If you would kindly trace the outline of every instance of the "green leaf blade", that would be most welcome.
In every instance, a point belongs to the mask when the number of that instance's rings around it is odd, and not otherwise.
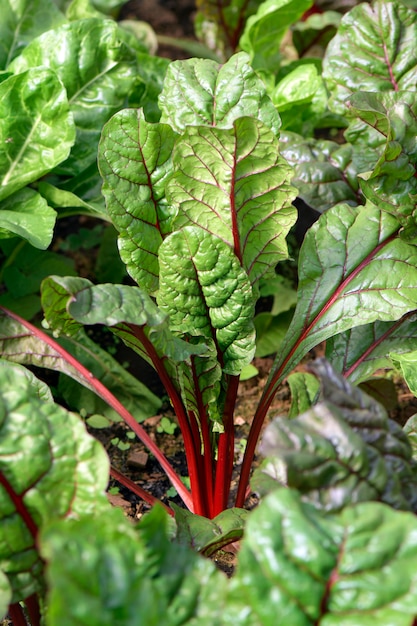
[[[171,201],[179,206],[179,212],[175,222],[176,227],[195,224],[218,236],[230,245],[240,259],[253,284],[257,283],[263,274],[270,273],[277,263],[287,257],[286,235],[296,219],[296,212],[291,203],[297,192],[289,183],[292,173],[291,169],[279,153],[278,145],[273,133],[263,124],[250,118],[239,118],[231,130],[199,127],[188,127],[178,144],[173,157],[176,173],[169,183],[168,192]]]
[[[337,34],[327,47],[323,65],[323,74],[332,96],[329,104],[335,112],[343,114],[346,110],[345,100],[353,93],[359,90],[377,92],[404,90],[415,90],[417,74],[417,53],[414,45],[417,35],[417,21],[416,12],[400,3],[379,0],[373,4],[363,3],[355,7],[343,18]]]
[[[163,90],[159,98],[159,103],[162,110],[161,122],[169,123],[176,132],[181,133],[188,126],[206,126],[222,128],[231,128],[236,120],[243,116],[249,116],[261,121],[277,135],[280,125],[279,115],[266,93],[266,88],[249,64],[247,54],[239,53],[231,57],[225,64],[220,65],[211,60],[195,59],[172,62],[168,68]]]
[[[54,227],[56,219],[56,213],[47,203],[40,194],[29,188],[23,188],[5,199],[0,204],[0,234],[2,230],[15,234],[25,239],[34,247],[45,250],[50,244],[52,240]]]
[[[254,300],[249,280],[230,247],[220,239],[195,226],[189,226],[172,234],[165,240],[160,249],[160,263],[161,269],[160,288],[158,294],[158,304],[163,311],[169,314],[171,328],[174,332],[213,339],[217,347],[224,373],[238,375],[243,367],[251,361],[255,350],[255,334],[253,323]]]
[[[38,179],[66,159],[74,142],[75,130],[65,90],[55,73],[45,68],[39,68],[10,77],[0,84],[0,139],[3,149],[0,158],[0,170],[2,174],[0,182],[0,201],[30,183]],[[9,115],[13,110],[13,118]]]
[[[162,124],[149,124],[141,111],[125,110],[115,115],[105,127],[99,149],[99,166],[104,180],[103,193],[106,199],[107,209],[115,227],[119,232],[119,246],[121,257],[125,263],[130,274],[141,287],[149,292],[156,291],[159,271],[157,254],[164,237],[169,231],[172,211],[165,198],[165,185],[172,168],[171,154],[176,136],[169,126]]]

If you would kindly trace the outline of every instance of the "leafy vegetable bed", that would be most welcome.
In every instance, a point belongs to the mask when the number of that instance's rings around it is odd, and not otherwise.
[[[148,25],[113,20],[121,2],[98,0],[0,2],[0,141],[0,214],[3,288],[0,303],[0,612],[16,625],[197,624],[364,626],[374,623],[410,626],[417,625],[417,492],[415,416],[402,427],[389,418],[387,401],[391,375],[401,375],[415,394],[417,283],[416,213],[417,13],[413,0],[352,3],[275,0],[240,2],[198,0],[192,58],[172,62],[155,54],[156,35]],[[115,445],[122,449],[138,438],[165,472],[182,505],[164,502],[113,465],[98,439],[88,434],[84,422],[92,429],[124,423]],[[254,412],[244,446],[237,437],[240,381],[254,374],[253,358],[276,354]],[[106,493],[109,477],[153,507],[136,526],[109,503]],[[122,344],[156,372],[166,395],[154,392],[116,357]],[[158,445],[158,429],[181,432],[187,477]],[[279,390],[287,380],[292,397],[287,415],[271,420],[258,447],[263,463],[252,472],[261,431]],[[57,219],[95,217],[97,226],[59,240],[54,235]],[[208,558],[231,544],[238,549],[235,574],[229,581]],[[96,264],[78,276],[70,253],[81,246],[97,249]],[[300,371],[297,367],[319,345],[325,354]],[[171,420],[152,420],[161,408],[163,400],[172,406]],[[51,387],[35,375],[39,367],[54,371]],[[261,499],[254,511],[244,507],[252,490]]]

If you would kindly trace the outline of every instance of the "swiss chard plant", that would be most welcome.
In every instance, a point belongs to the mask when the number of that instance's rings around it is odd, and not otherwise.
[[[390,421],[382,407],[351,386],[396,363],[414,391],[417,318],[416,143],[417,14],[401,1],[358,4],[342,18],[307,2],[271,0],[240,4],[236,12],[229,3],[200,2],[197,27],[214,40],[219,61],[197,58],[169,63],[157,105],[152,80],[149,99],[137,95],[105,122],[97,150],[106,215],[118,234],[118,249],[132,284],[97,283],[75,276],[50,275],[42,282],[43,329],[4,307],[0,319],[4,388],[0,465],[1,524],[10,533],[0,546],[1,598],[15,624],[28,623],[19,602],[24,599],[31,624],[120,623],[137,623],[244,624],[368,624],[370,619],[400,625],[415,625],[416,506],[415,419],[403,430]],[[103,493],[108,474],[153,505],[157,500],[112,466],[72,413],[53,402],[49,390],[20,364],[55,369],[79,385],[65,397],[77,409],[95,397],[93,412],[124,421],[159,461],[186,508],[164,505],[178,527],[157,507],[136,531],[106,504]],[[241,467],[234,468],[234,419],[240,378],[256,352],[256,305],[288,260],[288,237],[295,224],[300,199],[321,215],[306,233],[298,255],[297,302],[290,322],[286,314],[276,357],[253,418]],[[84,327],[102,325],[155,369],[166,391],[183,438],[191,488],[186,487],[168,459],[139,421],[159,405],[119,364],[118,368],[86,334]],[[244,509],[256,447],[274,396],[287,376],[294,398],[289,416],[300,418],[273,423],[261,447],[268,458],[255,475],[253,486],[261,494],[272,492],[252,515]],[[235,578],[226,586],[214,568],[186,550],[175,552],[175,574],[169,533],[207,555],[242,537],[244,522],[250,516]],[[0,88],[33,72],[45,72],[43,45],[36,38],[11,62]],[[316,366],[312,373],[290,374],[311,349],[324,342],[329,365]],[[82,147],[63,159],[54,175],[66,175],[66,166],[78,168],[81,177],[87,164]],[[40,193],[44,171],[24,180],[30,193]],[[88,17],[63,26],[64,30],[99,26]],[[49,71],[60,86],[63,80],[57,59]],[[381,576],[371,584],[367,573],[381,567]],[[81,111],[77,138],[87,137]],[[325,51],[323,60],[314,55],[313,40]],[[230,490],[235,469],[239,478],[236,492]],[[84,569],[74,578],[81,556]],[[323,385],[318,405],[318,377]],[[55,29],[39,37],[56,37]]]

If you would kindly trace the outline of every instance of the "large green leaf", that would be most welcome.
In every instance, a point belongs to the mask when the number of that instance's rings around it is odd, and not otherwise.
[[[5,199],[0,204],[0,238],[3,234],[1,231],[7,231],[3,235],[8,236],[18,235],[26,240],[33,246],[42,249],[46,249],[50,244],[52,239],[56,216],[56,212],[51,208],[40,194],[29,188],[23,188]]]
[[[239,52],[222,65],[208,59],[191,59],[184,61],[174,61],[168,68],[162,92],[159,98],[159,104],[162,111],[161,121],[170,124],[175,131],[180,133],[188,126],[206,126],[222,128],[232,128],[235,121],[241,116],[249,116],[261,121],[277,135],[280,125],[279,116],[268,95],[264,84],[248,63],[248,55]]]
[[[1,200],[41,177],[63,161],[68,155],[75,139],[75,131],[65,89],[54,72],[46,68],[37,68],[8,78],[0,84],[0,141],[2,148],[0,155],[0,200]]]
[[[169,233],[172,211],[165,198],[165,186],[172,169],[171,156],[176,135],[167,124],[150,124],[145,120],[143,112],[139,110],[124,110],[115,115],[104,128],[99,148],[99,166],[104,180],[103,191],[106,200],[108,212],[115,227],[119,232],[119,246],[121,258],[125,263],[129,272],[141,288],[149,292],[156,291],[158,284],[158,249],[165,235]]]
[[[250,55],[252,65],[255,69],[266,70],[276,72],[281,60],[280,44],[289,27],[301,17],[313,4],[312,0],[267,0],[260,5],[256,14],[248,18],[243,34],[239,41],[240,47]]]
[[[376,624],[395,626],[411,626],[416,613],[417,597],[415,564],[417,553],[417,521],[414,515],[394,510],[380,503],[364,503],[347,508],[337,516],[325,518],[310,505],[302,503],[297,493],[287,489],[280,489],[268,496],[249,517],[238,559],[237,571],[231,582],[232,594],[228,599],[224,615],[225,623],[249,626],[311,626],[318,624],[325,626],[370,626]]]
[[[254,307],[254,299],[249,279],[230,247],[219,238],[196,226],[188,226],[166,238],[160,249],[160,263],[161,271],[158,304],[169,316],[172,330],[184,335],[188,334],[213,339],[218,350],[218,358],[225,374],[238,375],[243,367],[251,362],[255,349],[255,332],[253,323]]]
[[[293,320],[274,366],[272,377],[276,384],[298,362],[307,351],[325,339],[354,327],[379,321],[394,321],[417,308],[417,248],[399,238],[400,224],[394,217],[368,202],[365,206],[351,207],[344,204],[338,205],[321,215],[319,219],[308,231],[300,251],[299,264],[299,298]]]
[[[405,353],[415,350],[417,346],[417,316],[414,311],[393,322],[383,322],[377,321],[372,324],[356,327],[328,339],[326,343],[326,356],[330,361],[335,369],[348,377],[351,382],[359,383],[369,378],[376,370],[391,367],[390,352]]]
[[[16,73],[41,66],[45,66],[55,71],[65,87],[77,130],[77,140],[69,158],[58,170],[61,173],[72,175],[80,173],[96,160],[98,142],[103,124],[118,110],[122,107],[128,94],[138,79],[135,50],[125,43],[123,33],[114,21],[94,18],[73,22],[43,34],[26,47],[20,56],[15,59],[8,69]]]
[[[231,246],[254,284],[266,273],[271,273],[279,261],[288,258],[286,237],[296,218],[296,210],[291,204],[297,192],[289,183],[292,173],[291,169],[279,153],[278,142],[271,130],[259,121],[245,117],[235,121],[232,130],[190,126],[177,144],[173,156],[176,173],[168,184],[168,194],[171,202],[179,206],[179,213],[174,223],[175,227],[196,224],[219,237]]]
[[[320,377],[321,391],[318,403],[295,419],[276,418],[265,430],[260,450],[267,458],[251,485],[256,489],[256,483],[262,484],[263,475],[272,476],[280,484],[299,490],[305,500],[327,511],[338,511],[350,503],[375,500],[384,502],[397,509],[417,512],[417,465],[412,459],[412,448],[400,426],[388,418],[385,408],[361,390],[352,386],[342,377],[334,373],[328,363],[317,359],[310,368]]]
[[[134,624],[150,626],[165,624],[169,626],[211,626],[219,624],[228,582],[209,560],[200,557],[185,547],[171,542],[168,535],[168,522],[166,513],[157,507],[141,521],[137,531],[123,516],[121,510],[114,509],[102,520],[87,519],[66,521],[52,525],[41,534],[41,552],[47,563],[47,578],[50,591],[47,621],[47,626],[130,626]]]
[[[350,144],[341,145],[329,140],[318,140],[311,138],[305,138],[289,131],[281,132],[280,141],[280,149],[282,154],[294,169],[294,175],[291,182],[297,187],[299,197],[310,206],[318,211],[322,212],[343,201],[353,205],[359,204],[361,198],[358,181],[358,169],[352,162],[353,150]]]
[[[0,445],[0,560],[1,568],[8,578],[13,590],[13,603],[21,600],[42,588],[42,563],[38,557],[36,541],[39,528],[54,519],[105,511],[108,507],[104,493],[108,479],[109,464],[107,456],[99,443],[88,434],[79,418],[51,402],[39,397],[39,390],[21,370],[11,366],[0,368],[1,392]]]
[[[35,38],[42,33],[54,28],[62,25],[66,21],[64,16],[58,9],[53,0],[0,0],[0,7],[1,18],[0,27],[0,69],[5,69],[14,58],[19,55],[23,48],[27,45]]]
[[[403,3],[377,0],[371,4],[362,3],[355,7],[343,18],[337,34],[329,44],[323,62],[323,74],[332,96],[329,105],[336,113],[346,113],[346,99],[358,90],[376,92],[407,90],[415,91],[417,76],[417,50],[414,43],[417,38],[417,16],[414,10],[407,8]]]

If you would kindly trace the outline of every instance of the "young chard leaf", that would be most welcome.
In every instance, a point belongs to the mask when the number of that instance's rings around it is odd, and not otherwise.
[[[267,70],[276,72],[281,60],[280,45],[284,35],[292,24],[298,20],[312,5],[313,0],[267,0],[260,5],[256,14],[249,17],[239,43],[242,49],[250,54],[252,66],[256,69]]]
[[[232,250],[223,240],[196,226],[189,226],[170,235],[161,246],[159,256],[161,272],[160,287],[157,298],[160,308],[169,315],[171,329],[176,332],[213,339],[218,351],[218,358],[224,373],[238,375],[243,367],[252,360],[255,349],[255,332],[253,323],[254,307],[254,300],[250,283],[246,274]]]
[[[346,111],[346,98],[359,90],[379,93],[388,91],[409,90],[414,91],[417,78],[417,50],[415,44],[417,37],[417,14],[402,3],[378,0],[372,3],[362,3],[355,7],[343,18],[337,34],[328,45],[323,62],[323,76],[332,95],[328,106],[334,111],[343,115]]]
[[[231,590],[224,615],[227,624],[236,624],[272,626],[309,626],[315,624],[334,626],[368,626],[373,623],[407,626],[412,624],[417,604],[417,594],[415,586],[415,562],[417,550],[417,519],[412,513],[399,512],[379,503],[364,503],[348,507],[338,515],[326,517],[310,505],[302,502],[299,494],[289,489],[280,489],[269,495],[249,517],[238,559],[237,571],[231,582]]]
[[[81,420],[61,407],[39,397],[38,386],[32,387],[31,380],[22,370],[10,365],[0,368],[2,414],[0,422],[0,533],[0,560],[3,572],[7,575],[13,591],[13,602],[18,602],[41,588],[43,566],[37,551],[36,542],[39,528],[54,519],[91,513],[104,513],[108,506],[104,493],[107,484],[109,467],[107,456],[99,443],[86,432]]]
[[[239,118],[245,116],[260,120],[277,135],[280,127],[279,115],[267,94],[264,84],[248,63],[248,56],[244,53],[238,53],[221,65],[213,61],[204,59],[192,59],[172,62],[167,71],[163,89],[159,98],[159,104],[162,111],[161,122],[169,123],[176,132],[181,133],[188,126],[207,126],[221,128],[232,128],[235,121]]]
[[[10,236],[17,235],[26,240],[33,246],[40,249],[45,249],[51,244],[56,218],[56,214],[55,210],[51,208],[40,194],[29,188],[23,188],[9,196],[0,203],[0,231],[1,235],[5,235],[4,231],[8,231]]]
[[[111,116],[122,107],[128,94],[132,89],[137,79],[136,58],[135,52],[123,40],[123,33],[114,21],[95,18],[91,18],[70,23],[45,33],[31,42],[11,64],[8,69],[16,73],[20,73],[30,69],[30,75],[37,66],[48,67],[56,73],[66,90],[70,107],[73,114],[77,132],[77,139],[69,159],[58,168],[59,173],[73,176],[82,172],[96,160],[98,143],[102,126]]]
[[[105,126],[99,148],[99,167],[104,180],[103,191],[106,200],[108,212],[115,227],[119,232],[119,247],[121,258],[125,262],[128,271],[141,288],[152,294],[157,288],[159,271],[158,250],[164,238],[170,231],[171,220],[173,212],[165,197],[165,186],[172,169],[171,156],[176,135],[167,124],[151,124],[146,121],[143,112],[128,109],[117,113]]]
[[[168,194],[171,201],[179,206],[179,213],[173,225],[178,228],[191,224],[195,224],[220,238],[230,245],[248,274],[252,285],[256,284],[262,275],[272,271],[276,264],[288,256],[286,237],[296,218],[296,210],[291,204],[297,192],[289,183],[292,173],[291,169],[279,153],[278,142],[272,131],[259,121],[245,117],[236,120],[231,130],[202,127],[188,127],[177,144],[173,157],[176,173],[168,184]]]
[[[0,84],[0,140],[2,147],[0,155],[0,200],[1,200],[41,177],[67,158],[75,139],[75,129],[65,89],[54,72],[46,68],[37,68],[8,78]],[[13,110],[13,117],[9,114]]]

